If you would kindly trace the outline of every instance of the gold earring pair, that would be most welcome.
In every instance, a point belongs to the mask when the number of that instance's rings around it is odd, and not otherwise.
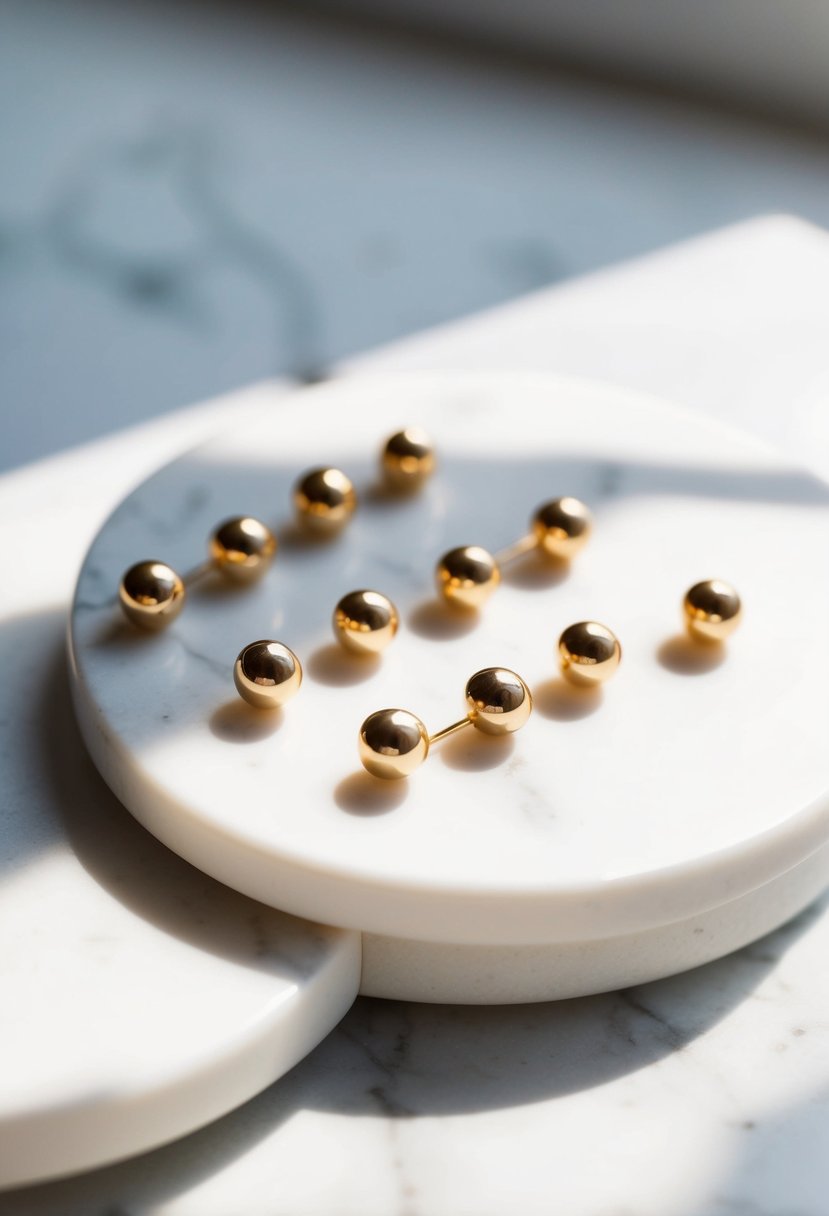
[[[166,563],[158,560],[140,561],[129,568],[122,577],[119,587],[119,600],[124,613],[132,623],[147,631],[157,631],[171,623],[180,613],[186,598],[187,583],[191,584],[211,570],[217,571],[231,583],[249,583],[260,577],[268,567],[277,550],[277,538],[266,524],[252,516],[238,516],[222,521],[209,537],[209,561],[184,578]]]
[[[596,622],[578,622],[564,630],[559,639],[558,648],[562,672],[571,682],[585,686],[596,686],[606,681],[615,673],[621,661],[622,653],[619,641],[610,629]],[[683,601],[683,611],[687,629],[694,641],[720,644],[736,630],[742,620],[742,604],[736,589],[724,580],[713,579],[696,583],[687,591]]]
[[[559,640],[558,649],[563,674],[574,683],[589,686],[595,686],[604,682],[612,676],[618,668],[622,655],[620,643],[611,630],[597,622],[580,622],[565,629]],[[696,583],[687,591],[683,601],[683,612],[688,632],[694,640],[706,643],[722,643],[736,630],[742,620],[742,604],[736,589],[724,580],[712,579]]]
[[[537,549],[554,561],[569,561],[588,541],[592,526],[592,516],[585,504],[574,497],[567,496],[546,502],[537,508],[530,522],[530,532],[511,546],[494,555],[478,545],[462,546],[446,552],[437,563],[435,574],[438,590],[445,600],[453,606],[468,610],[478,610],[501,582],[501,567],[525,554]]]
[[[338,531],[349,521],[357,506],[357,493],[351,480],[342,470],[332,467],[314,468],[303,474],[294,487],[293,500],[299,522],[310,530],[322,535],[329,535]],[[420,428],[408,427],[390,436],[381,450],[380,457],[381,478],[386,488],[395,493],[410,493],[420,489],[433,472],[436,463],[433,445],[427,435]]]
[[[267,710],[279,708],[299,690],[303,676],[302,665],[296,654],[284,644],[275,640],[264,639],[249,644],[242,649],[234,664],[234,682],[241,697],[254,708]],[[335,635],[344,647],[354,653],[365,655],[378,654],[391,640],[397,631],[399,620],[396,608],[386,596],[374,591],[355,591],[341,598],[335,609],[332,620]]]
[[[303,677],[302,665],[296,654],[283,643],[273,640],[259,640],[244,647],[234,663],[234,682],[240,696],[256,709],[274,709],[280,707],[298,691]],[[341,598],[335,609],[332,622],[335,635],[344,647],[355,654],[370,655],[379,653],[394,637],[399,624],[397,610],[389,599],[380,593],[369,591],[355,591]]]
[[[409,777],[426,759],[432,746],[469,726],[485,734],[503,736],[519,729],[527,722],[532,710],[532,697],[528,686],[516,673],[505,668],[488,668],[475,673],[467,682],[465,689],[466,714],[463,718],[431,735],[421,719],[409,711],[401,709],[384,709],[371,714],[362,724],[358,738],[358,750],[363,767],[372,775],[387,780]]]

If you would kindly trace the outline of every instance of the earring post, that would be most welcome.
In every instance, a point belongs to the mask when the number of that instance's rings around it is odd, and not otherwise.
[[[432,735],[429,736],[429,743],[430,747],[438,742],[472,724],[472,719],[468,716],[463,719],[456,722]]]
[[[495,554],[495,559],[498,565],[504,565],[537,548],[539,543],[537,537],[533,534],[528,534],[512,545],[505,548],[499,551]]]
[[[182,576],[182,580],[188,588],[191,587],[200,581],[209,573],[215,569],[215,564],[212,560],[208,559],[191,569]]]

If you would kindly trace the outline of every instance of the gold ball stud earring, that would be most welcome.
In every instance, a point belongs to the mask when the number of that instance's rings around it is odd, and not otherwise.
[[[694,639],[709,642],[722,642],[739,626],[742,615],[742,607],[740,597],[733,586],[719,578],[700,582],[691,587],[684,597],[683,608],[687,629]]]
[[[574,684],[595,687],[607,681],[616,671],[621,661],[622,652],[619,640],[609,628],[596,622],[588,621],[572,624],[561,634],[558,644],[559,658],[563,675]]]
[[[442,556],[436,567],[436,581],[440,593],[450,604],[467,609],[478,609],[498,586],[503,566],[531,551],[538,550],[554,560],[570,560],[588,540],[592,525],[592,518],[588,508],[578,498],[564,497],[544,503],[538,507],[531,520],[531,531],[512,545],[494,554],[478,546],[464,546],[451,550]]]
[[[542,504],[536,511],[532,520],[532,530],[537,542],[546,554],[560,560],[569,560],[584,546],[589,538],[592,526],[592,516],[586,505],[574,497],[567,496]]]
[[[478,546],[464,546],[448,551],[439,561],[436,568],[436,581],[439,592],[450,604],[469,610],[479,609],[498,585],[501,577],[497,561],[488,551]]]
[[[242,699],[255,708],[266,710],[278,709],[299,690],[302,680],[302,668],[297,655],[281,642],[270,640],[260,640],[247,645],[242,650],[235,661],[233,674],[235,686]]]
[[[381,593],[370,590],[351,591],[341,598],[335,608],[332,620],[335,637],[348,650],[359,655],[376,655],[385,649],[395,636],[399,625],[399,616],[396,608],[390,599]]]
[[[185,601],[185,586],[181,577],[168,564],[155,560],[147,560],[136,563],[125,572],[119,586],[119,600],[125,614],[132,623],[147,631],[156,631],[162,629],[177,617]]]
[[[352,482],[341,470],[329,467],[310,470],[301,477],[294,488],[293,498],[299,521],[311,531],[321,534],[334,534],[347,523],[356,508],[357,500]]]
[[[416,427],[408,427],[392,435],[386,442],[381,453],[381,465],[384,478],[388,486],[396,492],[409,493],[421,488],[434,471],[436,461],[433,447],[429,438],[424,431]]]
[[[211,561],[224,577],[235,583],[248,583],[260,577],[267,568],[276,553],[277,545],[276,537],[270,529],[258,519],[248,516],[240,516],[227,519],[216,528],[210,538],[209,549]]]
[[[521,728],[529,718],[532,708],[532,696],[525,682],[516,673],[504,668],[487,668],[476,673],[468,680],[465,691],[467,716],[430,736],[422,720],[407,710],[387,709],[373,713],[362,724],[358,739],[358,750],[363,767],[374,776],[389,780],[409,777],[426,758],[432,745],[469,726],[489,735],[505,735]]]

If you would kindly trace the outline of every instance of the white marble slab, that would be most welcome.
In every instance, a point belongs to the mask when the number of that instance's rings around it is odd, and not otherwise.
[[[4,579],[0,632],[2,683],[2,794],[0,816],[0,1187],[85,1168],[166,1142],[236,1107],[308,1053],[349,1008],[360,980],[359,936],[296,920],[234,893],[185,863],[140,828],[108,791],[86,755],[72,714],[66,666],[65,603],[98,503],[98,493],[78,492],[85,476],[91,486],[108,458],[109,444],[86,457],[51,462],[51,469],[4,479],[0,485],[0,546],[14,563],[13,577]],[[126,461],[120,474],[137,471],[138,462]],[[183,419],[181,435],[196,428]],[[148,435],[147,456],[158,441]]]
[[[361,1000],[324,1044],[285,1079],[235,1113],[170,1147],[86,1176],[0,1196],[2,1216],[362,1216],[500,1216],[505,1210],[544,1216],[554,1209],[572,1216],[824,1216],[829,1118],[829,979],[825,968],[829,922],[823,903],[771,937],[700,971],[617,995],[519,1008],[461,1009]],[[743,420],[807,459],[820,460],[819,441],[829,419],[820,315],[812,307],[827,284],[829,240],[788,222],[771,221],[601,278],[507,311],[457,334],[431,337],[434,363],[456,362],[508,366],[513,361],[591,374],[609,373],[621,383],[671,392],[696,408]],[[14,476],[16,511],[56,519],[53,552],[70,566],[93,521],[159,460],[182,449],[182,419],[170,419],[162,435],[156,427]],[[717,327],[709,331],[704,309],[716,292]],[[57,579],[52,604],[59,607],[65,583]],[[715,267],[725,257],[729,273],[718,281]],[[416,358],[429,362],[425,341]]]
[[[829,1113],[829,980],[825,966],[829,918],[823,904],[752,948],[684,976],[617,994],[535,1006],[469,1009],[360,1000],[324,1044],[287,1077],[243,1108],[194,1136],[145,1157],[77,1179],[0,1197],[2,1216],[238,1216],[499,1216],[512,1211],[541,1216],[560,1210],[570,1216],[782,1216],[824,1216]]]

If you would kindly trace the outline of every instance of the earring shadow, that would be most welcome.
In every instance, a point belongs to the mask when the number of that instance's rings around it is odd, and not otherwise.
[[[480,613],[456,608],[436,599],[421,602],[411,611],[407,623],[410,629],[418,636],[432,640],[445,641],[457,639],[470,633],[478,626]]]
[[[716,669],[725,661],[727,654],[726,647],[721,643],[714,641],[709,642],[695,641],[685,634],[678,634],[663,641],[656,650],[656,657],[661,666],[672,673],[687,676],[706,674]]]
[[[335,529],[329,532],[316,532],[297,523],[293,522],[283,526],[278,533],[279,546],[287,552],[294,552],[313,551],[325,548],[340,536],[342,529]]]
[[[575,686],[562,677],[555,677],[533,689],[533,701],[534,709],[545,718],[560,721],[573,721],[585,718],[596,712],[603,705],[604,693],[601,687],[592,688]]]
[[[158,643],[159,638],[163,634],[163,630],[156,631],[144,630],[124,619],[122,615],[118,613],[101,625],[95,633],[93,645],[102,647],[117,646],[136,647],[149,644],[154,640]]]
[[[539,590],[548,589],[562,584],[570,576],[571,564],[567,561],[553,558],[535,550],[503,566],[501,576],[504,584],[523,590]]]
[[[354,816],[369,817],[384,814],[402,805],[408,795],[408,783],[405,779],[392,781],[385,781],[366,772],[355,772],[340,781],[334,789],[334,800],[340,809]]]
[[[235,582],[221,576],[218,571],[209,571],[199,577],[198,581],[194,586],[194,593],[204,600],[213,601],[232,600],[236,598],[242,598],[245,593],[250,591],[251,583]]]
[[[395,488],[378,479],[363,492],[361,501],[370,508],[376,507],[388,508],[401,507],[414,502],[418,497],[418,491],[415,486],[410,490]]]
[[[308,657],[306,668],[309,676],[318,683],[330,686],[347,686],[360,683],[372,677],[378,670],[381,660],[379,655],[359,655],[346,651],[335,643],[331,643],[318,648]]]
[[[514,749],[514,739],[512,734],[500,736],[488,736],[479,731],[467,729],[443,743],[440,749],[441,760],[451,769],[468,772],[492,770],[509,758]]]
[[[284,714],[281,708],[270,710],[258,710],[239,700],[227,702],[216,709],[209,719],[210,730],[215,737],[223,741],[235,743],[253,743],[269,737],[279,729],[284,719]]]

